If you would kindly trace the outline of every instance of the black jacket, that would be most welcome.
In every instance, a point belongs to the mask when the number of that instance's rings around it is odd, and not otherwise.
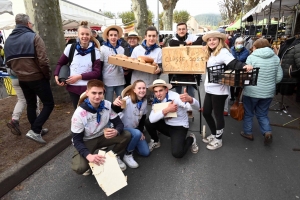
[[[281,65],[283,72],[283,78],[281,82],[284,83],[297,83],[297,79],[295,78],[290,78],[289,73],[289,69],[291,65],[293,70],[297,70],[300,69],[300,38],[298,39],[292,38],[287,40],[286,41],[283,45],[282,44],[278,55],[280,59],[281,57]]]

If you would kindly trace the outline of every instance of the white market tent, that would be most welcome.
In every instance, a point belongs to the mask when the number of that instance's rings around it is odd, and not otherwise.
[[[0,14],[7,13],[11,14],[12,15],[13,15],[12,8],[12,2],[8,0],[0,0]]]
[[[6,30],[13,29],[15,26],[15,21],[12,17],[11,19],[0,19],[0,30]]]
[[[288,16],[295,13],[296,9],[296,6],[299,2],[299,0],[262,0],[257,6],[253,8],[247,13],[242,17],[242,21],[246,21],[247,18],[252,14],[254,19],[261,20],[269,16],[270,16],[270,18],[276,17],[276,18],[284,16]]]
[[[64,30],[69,29],[78,28],[79,24],[80,26],[81,21],[88,21],[90,27],[91,26],[95,26],[99,27],[105,24],[105,21],[101,21],[95,18],[91,17],[84,16],[78,15],[79,14],[73,15],[69,14],[61,13],[63,28]]]
[[[97,26],[99,27],[105,24],[105,22],[102,22],[94,18],[83,16],[77,15],[73,15],[61,13],[63,28],[64,30],[69,29],[78,28],[79,24],[80,26],[81,21],[87,21],[89,22],[89,26]],[[12,29],[15,27],[15,23],[14,16],[13,18],[5,19],[0,19],[0,30],[5,30]]]
[[[272,18],[278,18],[275,20],[278,20],[277,24],[277,28],[276,37],[277,37],[279,23],[283,16],[287,16],[294,15],[296,20],[299,11],[299,8],[300,0],[261,0],[257,6],[252,9],[242,17],[242,21],[246,21],[248,17],[252,15],[254,20],[261,20],[267,18],[270,20]],[[292,26],[292,34],[295,27],[296,21],[295,19]]]

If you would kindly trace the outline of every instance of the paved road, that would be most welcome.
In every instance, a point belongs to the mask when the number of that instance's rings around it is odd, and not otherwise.
[[[204,143],[200,141],[201,137],[198,131],[197,137],[200,150],[198,154],[189,153],[182,159],[173,158],[170,151],[170,139],[161,135],[161,147],[154,150],[148,158],[134,156],[140,165],[139,169],[127,169],[124,174],[128,176],[128,186],[107,198],[104,193],[99,187],[93,175],[86,177],[75,174],[70,167],[70,160],[72,155],[73,147],[68,148],[23,182],[17,188],[6,195],[3,199],[41,199],[45,200],[68,199],[108,199],[121,200],[128,199],[132,200],[147,199],[200,199],[211,200],[220,199],[241,200],[254,199],[275,200],[300,199],[300,153],[291,149],[296,147],[300,148],[300,131],[296,130],[277,127],[273,127],[274,143],[269,147],[263,146],[263,137],[259,134],[258,122],[254,119],[254,142],[249,141],[241,137],[239,133],[242,129],[242,122],[233,121],[230,117],[226,117],[226,127],[223,139],[223,147],[215,151],[206,150]],[[270,112],[271,122],[281,123],[291,118],[287,114],[279,112]],[[199,130],[199,113],[194,112],[195,121],[191,123],[190,131],[195,132]],[[292,107],[290,113],[300,114],[300,107]],[[205,93],[201,90],[202,99]]]

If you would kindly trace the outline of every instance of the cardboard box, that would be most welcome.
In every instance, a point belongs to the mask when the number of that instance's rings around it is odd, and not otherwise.
[[[170,47],[166,47],[162,48],[162,64],[164,72],[164,73],[177,74],[205,74],[206,70],[206,64],[205,53],[202,49],[202,46],[194,45],[196,46],[186,46]]]
[[[108,63],[124,67],[135,70],[146,72],[152,74],[155,72],[157,67],[150,64],[141,63],[137,60],[134,61],[123,58],[118,57],[114,56],[109,56],[108,61]]]

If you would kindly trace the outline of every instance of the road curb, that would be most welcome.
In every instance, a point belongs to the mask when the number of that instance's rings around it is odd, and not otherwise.
[[[48,144],[29,155],[7,170],[0,174],[0,198],[3,196],[32,174],[44,165],[61,152],[68,147],[71,143],[71,136],[70,132],[67,132],[58,137],[54,140],[48,143]]]

